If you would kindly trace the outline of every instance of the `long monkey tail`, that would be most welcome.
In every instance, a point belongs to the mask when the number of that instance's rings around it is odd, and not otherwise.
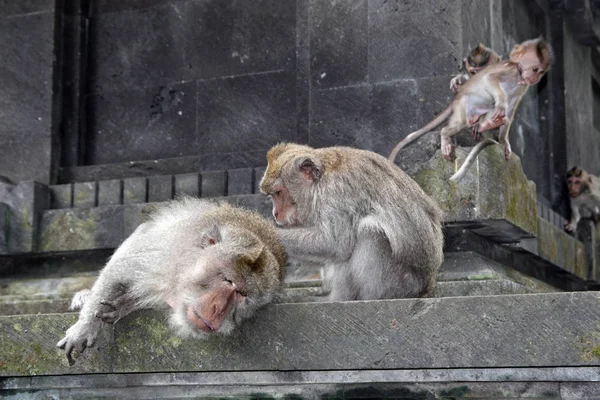
[[[479,153],[486,147],[493,144],[498,144],[498,142],[492,139],[485,139],[478,143],[471,151],[465,160],[460,168],[449,180],[452,182],[459,182],[464,176],[469,168],[474,162]]]
[[[451,115],[452,111],[451,104],[437,117],[426,125],[420,129],[411,133],[396,145],[390,154],[388,158],[393,163],[399,151],[407,145],[421,137],[423,135],[429,132],[438,126],[443,122]]]

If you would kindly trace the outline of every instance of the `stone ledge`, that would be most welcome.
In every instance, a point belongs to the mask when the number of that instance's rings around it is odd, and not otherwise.
[[[276,304],[268,306],[254,319],[246,322],[239,332],[229,337],[214,337],[206,341],[180,339],[172,335],[159,312],[143,311],[127,317],[112,327],[106,327],[98,339],[99,348],[85,353],[73,367],[69,367],[62,351],[53,346],[77,318],[77,314],[58,314],[0,317],[0,376],[11,376],[136,372],[217,371],[402,369],[424,368],[548,367],[552,366],[575,367],[598,365],[600,350],[600,292],[584,292],[433,299],[414,299],[325,303]]]
[[[118,247],[123,240],[133,232],[138,225],[145,221],[149,212],[160,203],[132,204],[73,209],[47,210],[42,213],[39,232],[39,252],[48,252],[114,248]],[[221,200],[255,210],[264,215],[270,217],[271,209],[271,202],[267,197],[261,194],[251,194],[212,198],[214,200]]]
[[[483,150],[464,178],[458,183],[449,182],[449,178],[453,175],[463,162],[471,148],[456,148],[456,162],[449,162],[443,158],[439,149],[433,157],[412,175],[425,191],[436,200],[444,212],[446,224],[467,228],[483,236],[491,238],[499,242],[515,242],[522,238],[537,236],[537,202],[535,184],[527,179],[522,169],[520,159],[514,154],[506,162],[502,147],[495,144]]]

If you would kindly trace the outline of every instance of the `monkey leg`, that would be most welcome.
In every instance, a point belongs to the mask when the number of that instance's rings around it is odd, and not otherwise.
[[[454,146],[453,146],[450,138],[458,133],[462,128],[466,126],[464,119],[459,116],[458,118],[454,118],[454,113],[448,125],[443,128],[440,133],[441,139],[441,150],[444,157],[448,160],[453,160],[454,156]]]

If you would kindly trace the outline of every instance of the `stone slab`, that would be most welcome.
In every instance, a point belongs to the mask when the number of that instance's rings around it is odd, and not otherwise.
[[[111,180],[107,181],[98,181],[98,206],[113,205],[117,205],[122,203],[122,188],[123,186],[121,180]]]
[[[97,190],[98,190],[96,182],[83,182],[73,184],[73,207],[86,207],[84,208],[95,207],[97,204]]]
[[[173,176],[167,175],[163,176],[152,176],[148,178],[148,202],[159,202],[171,200],[173,197],[173,183],[174,181]]]
[[[339,2],[309,1],[309,30],[311,61],[310,69],[312,86],[319,89],[355,85],[367,82],[368,70],[368,0],[351,0]]]
[[[197,197],[200,195],[200,177],[198,173],[193,173],[189,174],[185,174],[177,175],[174,178],[174,184],[175,196],[181,195],[185,195]]]
[[[55,185],[49,186],[49,188],[51,199],[51,209],[59,209],[70,208],[73,206],[72,201],[73,191],[72,184],[63,184],[61,185]]]
[[[44,252],[52,252],[109,248],[116,248],[140,224],[146,220],[148,215],[161,202],[151,202],[151,203],[119,205],[90,208],[51,210],[47,210],[42,213],[40,225],[39,238],[40,242],[39,251]],[[267,218],[271,218],[271,201],[267,196],[260,194],[238,195],[223,197],[222,193],[214,199],[224,201],[256,211]]]
[[[77,320],[77,314],[0,317],[2,367],[0,375],[10,376],[132,372],[305,370],[330,370],[436,368],[497,368],[562,366],[567,367],[589,367],[598,365],[598,349],[600,345],[600,292],[543,294],[347,302],[283,304],[269,305],[231,337],[214,337],[206,341],[176,338],[169,330],[161,313],[149,311],[139,312],[120,320],[112,329],[104,329],[98,341],[99,349],[93,349],[81,356],[73,367],[69,367],[63,353],[54,346],[68,327]]]
[[[457,159],[453,162],[446,161],[439,150],[413,177],[429,195],[437,201],[445,214],[445,223],[466,227],[483,236],[490,237],[497,241],[513,242],[525,237],[533,237],[537,235],[537,208],[535,184],[527,179],[521,167],[520,159],[513,153],[507,162],[504,157],[503,146],[493,144],[482,151],[463,179],[457,183],[449,182],[449,178],[453,175],[464,160],[471,148],[456,148]]]
[[[147,178],[143,177],[137,177],[131,178],[123,179],[123,204],[144,203],[148,201],[147,191],[148,187],[148,183]]]
[[[588,279],[588,267],[585,248],[584,244],[568,234],[562,229],[538,217],[538,235],[537,239],[538,247],[538,255],[543,258],[569,272],[585,280]]]
[[[254,186],[254,172],[252,168],[246,168],[244,169],[237,169],[227,170],[228,177],[227,181],[228,185],[227,194],[230,195],[239,195],[252,194]]]
[[[226,191],[227,189],[227,175],[226,171],[210,171],[202,173],[201,184],[201,197],[219,197],[227,195]]]

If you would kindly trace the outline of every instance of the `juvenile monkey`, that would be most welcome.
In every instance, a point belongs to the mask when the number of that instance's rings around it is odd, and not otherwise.
[[[285,249],[277,237],[274,227],[258,214],[224,204],[220,205],[199,199],[185,198],[170,203],[155,212],[149,221],[142,224],[122,244],[115,252],[90,291],[83,291],[75,295],[72,306],[82,307],[77,323],[68,329],[64,338],[57,343],[58,347],[65,349],[68,362],[73,365],[72,351],[76,350],[81,353],[87,348],[93,346],[103,323],[113,323],[135,310],[145,308],[165,309],[170,316],[170,326],[182,337],[206,338],[213,334],[229,334],[245,319],[250,316],[260,307],[270,302],[282,283],[286,258]]]
[[[434,289],[437,272],[443,260],[442,212],[434,201],[426,195],[417,183],[392,163],[376,153],[345,147],[335,147],[316,149],[302,145],[284,143],[274,146],[267,154],[268,165],[260,184],[261,191],[271,196],[273,204],[273,215],[277,224],[284,228],[276,230],[290,257],[300,262],[320,264],[326,268],[324,285],[331,288],[329,300],[361,300],[427,296]]]
[[[564,224],[566,232],[575,232],[583,211],[584,216],[590,215],[595,223],[600,222],[600,178],[593,175],[589,174],[584,170],[578,167],[574,167],[566,173],[566,180],[568,188],[571,211],[571,220]]]
[[[474,75],[486,66],[489,65],[495,64],[501,61],[501,57],[492,49],[481,43],[479,43],[471,52],[468,56],[463,59],[463,67],[464,73],[455,76],[450,83],[450,88],[453,92],[457,92],[459,87],[467,81]]]
[[[553,60],[553,52],[551,47],[544,39],[536,38],[514,46],[509,60],[487,66],[462,85],[452,103],[439,116],[422,128],[410,134],[395,146],[388,159],[394,160],[399,150],[433,129],[449,118],[448,125],[441,129],[441,150],[445,158],[452,159],[454,151],[450,138],[466,127],[470,127],[476,138],[482,132],[500,127],[499,140],[505,147],[505,158],[510,158],[511,150],[508,135],[517,107],[528,88],[538,82],[548,70]],[[488,139],[471,151],[471,163],[480,151],[486,146],[498,142]],[[450,179],[457,181],[461,179],[469,165],[465,162],[464,166]]]

